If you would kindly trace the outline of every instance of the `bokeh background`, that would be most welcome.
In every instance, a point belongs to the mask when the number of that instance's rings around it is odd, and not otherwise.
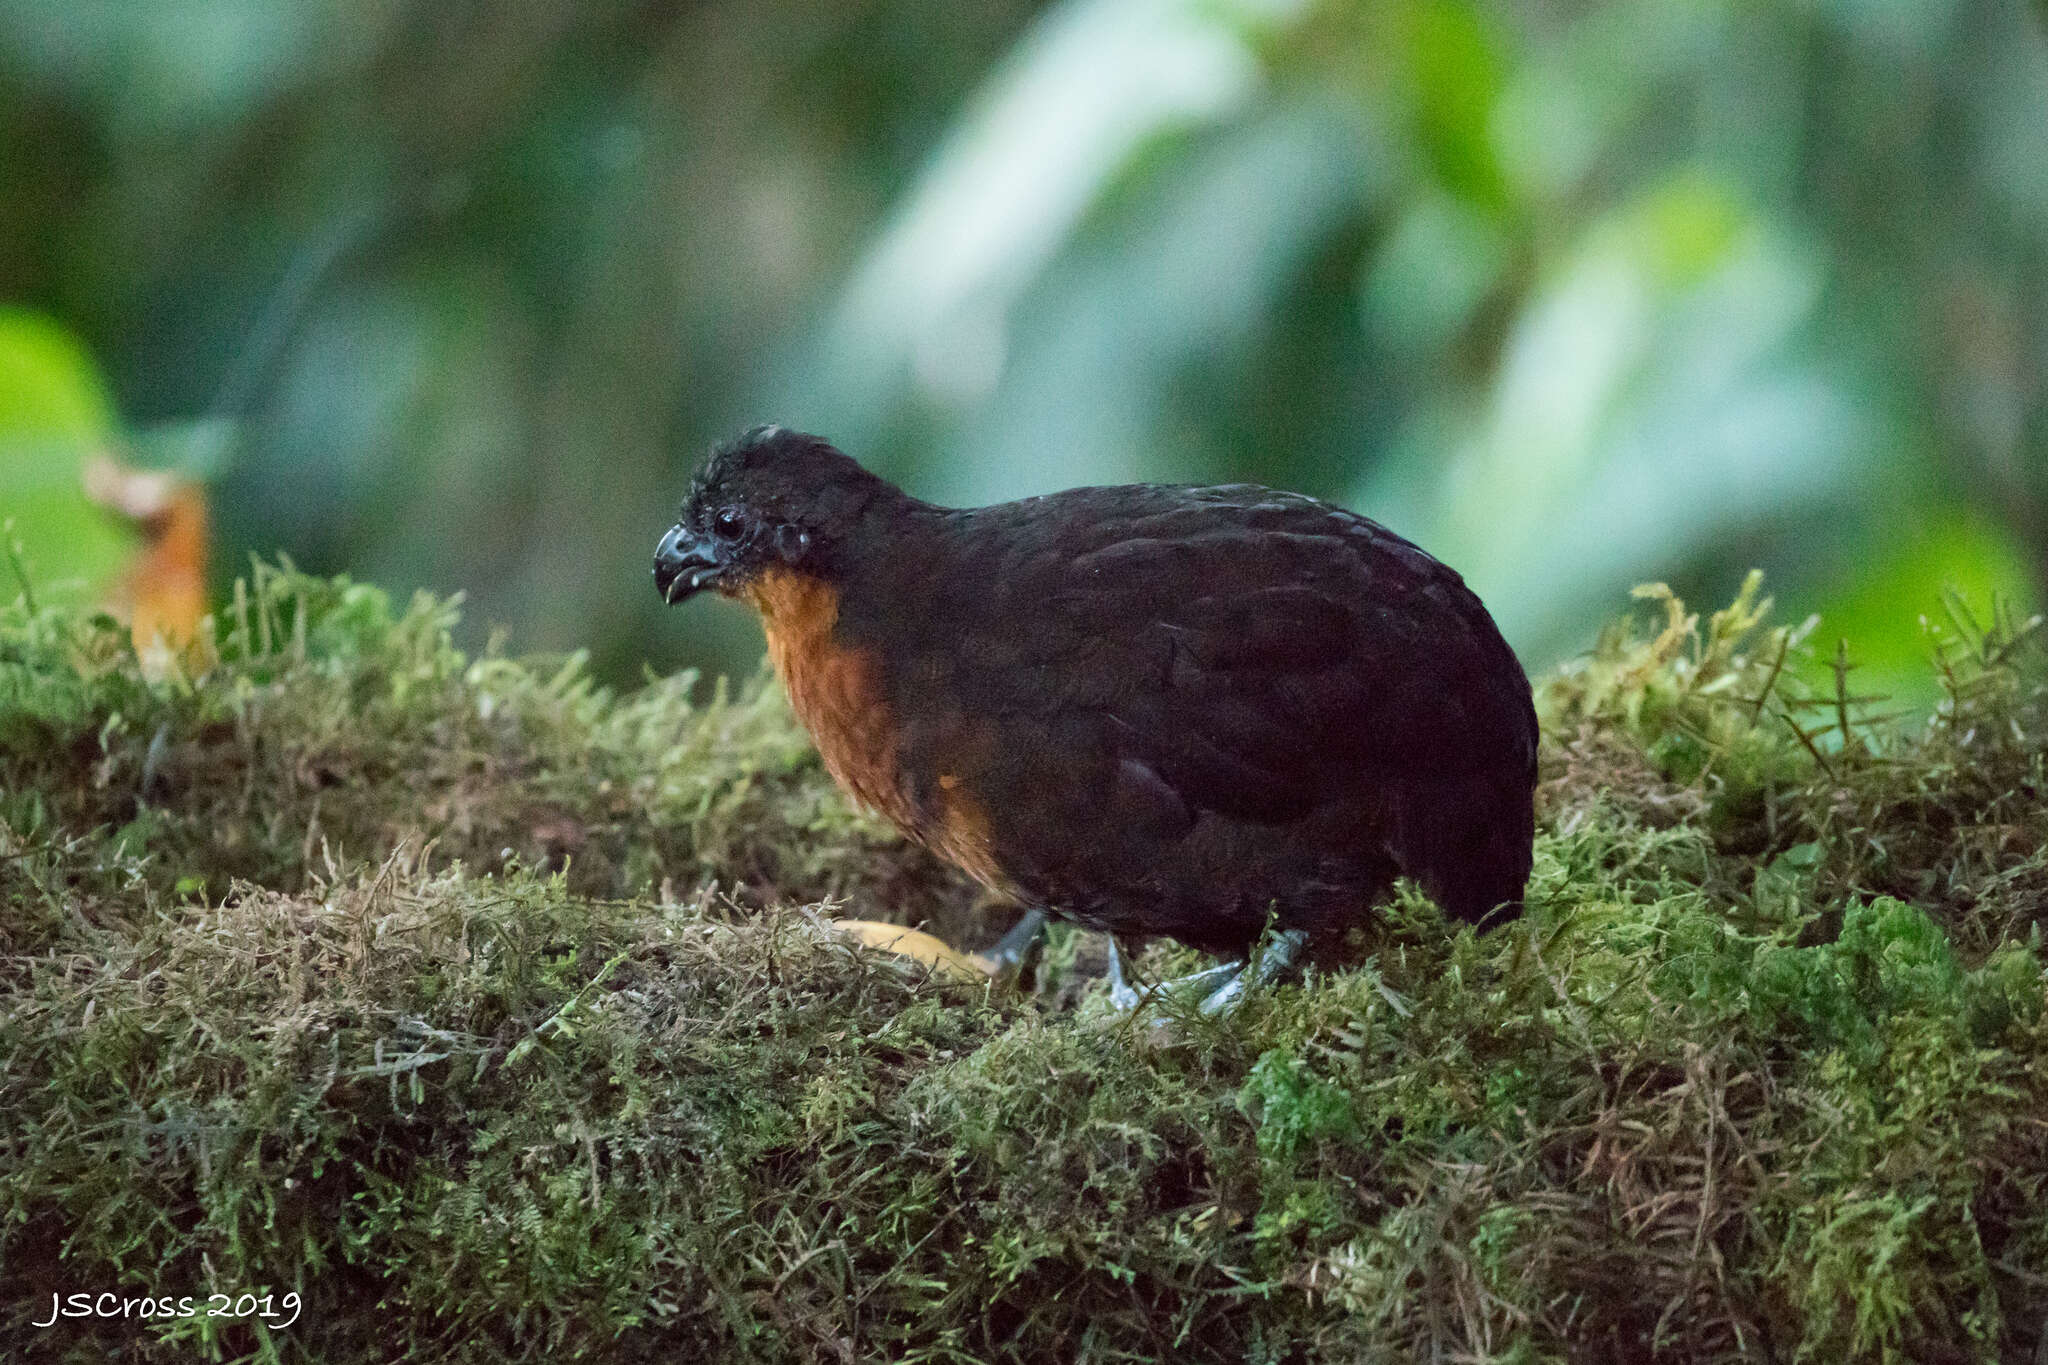
[[[1823,612],[1822,640],[1847,635],[1865,686],[1925,698],[1923,614],[1947,587],[2031,610],[2048,586],[2048,6],[2017,0],[769,0],[723,5],[634,0],[0,0],[0,504],[46,592],[95,590],[136,537],[79,492],[81,464],[104,449],[203,480],[212,512],[215,591],[256,551],[390,585],[465,591],[474,638],[504,626],[516,651],[585,648],[611,679],[689,663],[748,669],[759,639],[739,608],[703,603],[665,617],[648,582],[648,557],[697,458],[722,435],[770,418],[819,431],[924,497],[964,504],[1097,481],[1259,479],[1342,501],[1395,527],[1467,573],[1533,669],[1570,655],[1649,578],[1710,606],[1759,565],[1785,619]]]

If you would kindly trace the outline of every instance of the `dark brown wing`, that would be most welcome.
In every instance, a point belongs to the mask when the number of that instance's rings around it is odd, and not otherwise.
[[[1455,573],[1375,523],[1310,499],[1248,486],[1191,489],[1144,486],[1083,490],[954,515],[921,594],[929,627],[897,623],[923,643],[899,655],[914,662],[899,685],[954,699],[945,720],[908,738],[937,768],[966,767],[987,775],[983,788],[1048,814],[1044,830],[1085,831],[1136,864],[1191,831],[1205,814],[1277,831],[1314,826],[1333,809],[1359,813],[1359,838],[1374,838],[1453,913],[1474,918],[1519,895],[1527,874],[1536,730],[1526,678],[1485,611]],[[1006,831],[1024,862],[1062,857],[1025,826]]]

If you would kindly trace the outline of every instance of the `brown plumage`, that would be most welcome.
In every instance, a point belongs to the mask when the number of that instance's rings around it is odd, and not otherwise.
[[[771,658],[837,782],[979,882],[1089,926],[1121,934],[1164,934],[1217,954],[1242,955],[1271,918],[1329,947],[1407,874],[1453,916],[1473,922],[1516,914],[1530,867],[1537,730],[1527,679],[1483,607],[1454,572],[1377,523],[1317,500],[1249,485],[1091,487],[977,509],[942,509],[909,497],[816,437],[762,427],[713,454],[656,556],[656,583],[671,603],[707,587],[752,603],[764,620]]]

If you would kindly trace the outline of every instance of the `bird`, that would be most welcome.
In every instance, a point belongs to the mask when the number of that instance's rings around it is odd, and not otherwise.
[[[768,424],[713,448],[654,553],[654,585],[671,607],[707,589],[759,613],[771,662],[837,786],[946,862],[1027,910],[1001,951],[1016,954],[1052,915],[1110,935],[1111,999],[1136,1004],[1116,941],[1164,936],[1218,957],[1218,967],[1188,977],[1207,1013],[1232,1009],[1248,987],[1308,961],[1343,960],[1347,942],[1406,876],[1453,919],[1489,927],[1519,915],[1532,864],[1538,727],[1528,677],[1487,610],[1456,572],[1375,521],[1322,500],[1248,483],[1096,485],[974,508],[942,507],[911,496],[820,437]]]

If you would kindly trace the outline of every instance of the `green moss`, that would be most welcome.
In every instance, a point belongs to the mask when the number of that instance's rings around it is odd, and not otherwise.
[[[569,660],[465,659],[449,645],[450,605],[423,599],[400,612],[363,586],[262,569],[224,616],[203,672],[146,679],[112,623],[45,611],[0,617],[0,965],[0,1355],[28,1358],[971,1360],[1887,1360],[2032,1358],[2048,1316],[2048,1052],[2043,663],[2024,626],[1959,620],[1934,640],[1946,704],[1927,725],[1883,728],[1798,632],[1767,629],[1755,589],[1704,627],[1668,596],[1657,627],[1616,626],[1592,655],[1539,690],[1547,730],[1536,872],[1524,921],[1479,937],[1404,889],[1351,968],[1255,995],[1229,1020],[1100,1010],[1079,936],[1047,952],[1033,995],[953,984],[830,935],[822,900],[967,936],[988,929],[954,880],[839,803],[771,686],[697,694],[685,678],[609,695]],[[53,1292],[300,1295],[298,1321],[46,1319]],[[1185,966],[1186,953],[1154,948],[1144,970]]]
[[[845,806],[767,676],[704,691],[685,673],[619,699],[589,680],[582,656],[514,662],[495,650],[470,661],[451,645],[455,605],[421,596],[400,613],[370,586],[257,566],[203,646],[205,674],[145,681],[121,630],[111,619],[16,613],[0,635],[0,817],[25,838],[52,825],[91,839],[158,889],[223,896],[238,878],[289,891],[328,869],[378,861],[402,843],[431,847],[435,866],[561,868],[578,895],[689,894],[710,881],[745,889],[758,902],[860,895],[949,929],[968,922],[966,897],[939,867]]]

